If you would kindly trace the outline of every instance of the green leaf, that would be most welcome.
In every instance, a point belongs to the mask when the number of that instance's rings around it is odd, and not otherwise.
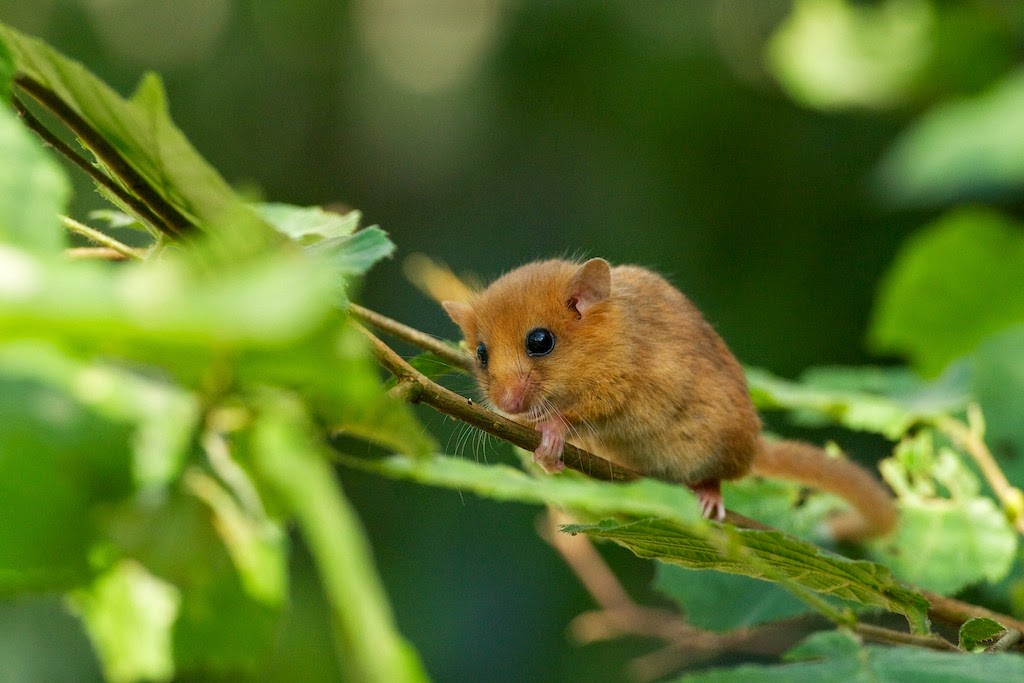
[[[950,594],[982,581],[996,582],[1004,578],[1012,567],[1018,548],[1018,536],[994,501],[980,495],[980,485],[976,476],[960,457],[947,448],[934,449],[931,432],[925,431],[902,442],[892,457],[880,464],[886,479],[900,496],[900,523],[894,533],[879,541],[874,548],[879,557],[903,580],[943,594]]]
[[[1018,69],[996,84],[990,91],[976,97],[934,107],[898,138],[878,166],[876,181],[884,193],[896,202],[913,205],[950,204],[960,201],[989,198],[995,195],[1019,195],[1024,179],[1024,128],[1019,115],[1024,108],[1024,69]]]
[[[1019,325],[1002,333],[994,335],[983,341],[971,358],[972,375],[975,394],[984,414],[986,426],[985,439],[992,449],[1009,480],[1019,486],[1024,486],[1024,425],[1021,419],[1021,399],[1024,395],[1024,325]]]
[[[236,223],[244,223],[249,248],[255,251],[280,242],[275,233],[244,204],[219,174],[196,151],[172,121],[168,113],[162,86],[156,74],[145,75],[131,101],[124,99],[80,64],[60,54],[41,41],[30,38],[0,23],[0,39],[7,44],[14,56],[18,80],[24,79],[49,92],[84,121],[110,145],[124,163],[128,164],[168,207],[180,214],[177,218],[158,211],[179,229],[187,230],[189,222],[211,231],[218,230],[220,222],[230,218]],[[100,167],[110,169],[109,158]]]
[[[880,287],[869,335],[869,343],[876,352],[904,354],[923,375],[935,376],[952,361],[974,350],[982,339],[1024,320],[1024,227],[993,211],[979,208],[953,210],[909,240],[904,246]]]
[[[120,419],[112,419],[63,389],[75,379],[68,374],[74,369],[44,360],[26,366],[26,355],[5,353],[0,354],[0,521],[0,596],[15,591],[64,589],[77,584],[91,575],[89,552],[102,535],[95,508],[121,500],[131,492],[133,426]],[[60,375],[57,381],[50,379],[51,372]]]
[[[400,456],[371,460],[340,456],[344,464],[388,476],[473,492],[492,499],[554,505],[590,515],[646,519],[629,523],[606,520],[600,524],[569,527],[571,533],[581,532],[613,539],[643,557],[657,558],[694,569],[711,569],[794,584],[846,600],[884,608],[904,614],[916,630],[924,629],[926,603],[922,597],[898,584],[885,567],[868,562],[855,562],[827,552],[809,543],[775,532],[758,532],[711,524],[701,518],[694,495],[683,487],[648,479],[622,484],[597,481],[574,473],[536,477],[504,465],[489,466],[448,457],[417,459]]]
[[[102,575],[88,588],[75,591],[70,599],[74,609],[82,618],[103,666],[106,678],[111,681],[170,680],[174,673],[172,649],[172,628],[177,615],[180,599],[178,591],[172,586],[148,573],[140,564],[123,560]]]
[[[4,159],[0,167],[0,240],[40,254],[56,254],[65,246],[64,233],[59,221],[60,214],[64,212],[70,192],[70,186],[64,172],[39,141],[18,121],[14,112],[4,105],[0,105],[0,158]],[[5,276],[0,273],[0,287]]]
[[[298,402],[284,395],[268,393],[253,429],[252,454],[254,468],[262,482],[277,495],[283,506],[294,518],[316,562],[327,598],[332,608],[339,662],[352,680],[411,681],[427,680],[416,653],[397,632],[383,588],[373,566],[371,550],[353,510],[341,491],[315,429]]]
[[[758,625],[808,612],[807,605],[777,585],[747,577],[715,571],[690,570],[674,564],[658,563],[655,569],[655,587],[680,605],[686,615],[688,623],[699,628],[722,632]],[[721,596],[728,596],[728,600],[723,600]]]
[[[793,98],[807,105],[824,109],[851,107],[887,108],[903,103],[917,88],[928,65],[934,19],[931,7],[924,2],[886,2],[867,5],[836,0],[797,0],[789,17],[780,25],[767,47],[768,64],[776,77]]]
[[[357,231],[361,215],[357,210],[341,214],[314,207],[299,207],[280,203],[255,205],[255,209],[281,233],[306,246],[308,250],[324,258],[334,266],[338,284],[337,303],[344,308],[347,304],[346,284],[356,277],[365,274],[376,262],[391,255],[395,248],[385,232],[374,225]]]
[[[344,214],[315,207],[302,207],[280,203],[262,203],[253,206],[257,213],[277,230],[293,240],[303,244],[312,244],[326,239],[349,236],[355,232],[361,219],[361,213],[357,211],[350,211]]]
[[[254,674],[264,668],[271,657],[273,644],[282,620],[282,605],[253,598],[251,586],[246,586],[216,527],[218,520],[210,506],[190,494],[173,489],[160,498],[136,497],[108,510],[104,516],[106,534],[114,552],[141,563],[150,573],[174,586],[181,593],[178,617],[173,626],[173,649],[178,676],[191,672],[236,677],[240,673]]]
[[[792,650],[789,657],[814,660],[776,666],[747,665],[728,669],[717,669],[684,676],[679,681],[698,683],[748,683],[752,681],[772,683],[844,683],[848,681],[946,681],[960,683],[989,683],[1019,679],[1021,662],[1019,655],[1006,653],[966,656],[960,653],[935,651],[905,647],[862,646],[854,636],[839,632],[826,632],[813,635]]]
[[[11,84],[15,71],[14,59],[13,56],[2,39],[0,39],[0,101],[5,103],[10,101],[10,94]]]
[[[253,599],[273,607],[282,606],[287,596],[288,577],[287,570],[287,538],[283,528],[267,517],[254,487],[241,467],[231,459],[230,455],[211,444],[207,447],[208,457],[228,484],[234,484],[233,491],[197,468],[186,472],[184,482],[189,492],[209,506],[214,526],[233,562],[245,591]]]
[[[924,632],[927,628],[927,601],[920,595],[898,583],[886,567],[871,562],[850,560],[823,550],[811,544],[774,531],[758,531],[720,526],[711,533],[696,533],[693,528],[666,520],[647,519],[628,523],[606,520],[598,524],[566,526],[564,530],[570,533],[585,533],[591,536],[613,540],[641,557],[655,559],[693,569],[709,569],[777,582],[790,589],[795,586],[842,600],[884,609],[904,615],[915,632]]]
[[[955,369],[937,381],[926,383],[915,379],[904,371],[870,368],[825,368],[809,371],[800,383],[783,380],[761,369],[747,368],[746,373],[752,397],[759,408],[796,411],[796,416],[809,424],[818,425],[828,422],[836,423],[851,429],[878,433],[892,439],[900,438],[914,423],[966,407],[969,400],[966,374]]]
[[[969,651],[980,651],[989,643],[1006,632],[1006,628],[991,618],[972,618],[961,625],[959,632],[959,646],[963,649]]]
[[[655,516],[680,522],[703,524],[695,496],[687,488],[650,479],[644,479],[629,483],[611,484],[568,471],[555,476],[536,477],[506,465],[483,465],[469,460],[443,456],[412,458],[401,455],[372,460],[337,454],[334,458],[347,466],[395,478],[471,492],[495,500],[554,505],[598,516],[621,514],[637,517]]]

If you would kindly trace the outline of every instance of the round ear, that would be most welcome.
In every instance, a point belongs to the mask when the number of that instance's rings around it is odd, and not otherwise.
[[[473,308],[468,304],[463,302],[451,301],[444,301],[440,303],[444,309],[452,320],[466,334],[470,326],[473,314]]]
[[[567,293],[566,302],[568,308],[575,311],[580,317],[584,317],[593,306],[607,299],[610,295],[611,283],[610,266],[608,262],[600,258],[593,258],[584,263],[577,271],[570,282]]]

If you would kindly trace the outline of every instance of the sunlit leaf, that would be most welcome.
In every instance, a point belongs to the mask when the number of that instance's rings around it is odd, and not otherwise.
[[[0,24],[0,37],[13,52],[18,77],[27,79],[50,92],[92,127],[141,177],[160,197],[189,221],[211,230],[229,216],[236,222],[244,222],[248,240],[254,250],[280,241],[272,230],[244,205],[223,178],[196,151],[170,118],[160,79],[153,73],[143,78],[134,96],[129,100],[121,97],[77,62],[62,55],[44,43]]]
[[[37,138],[17,120],[16,114],[6,106],[0,104],[0,170],[0,240],[41,254],[57,254],[65,245],[64,235],[59,220],[70,194],[70,186],[63,171]],[[0,267],[0,289],[4,286],[5,275]]]
[[[1024,70],[1018,70],[1005,78],[987,93],[967,100],[940,105],[930,110],[897,140],[880,163],[876,178],[880,191],[893,201],[905,204],[943,204],[1005,196],[1019,196],[1024,182],[1024,126],[1020,114],[1024,106]]]
[[[304,244],[310,244],[326,239],[348,236],[355,232],[361,219],[361,212],[351,211],[343,214],[317,207],[302,207],[280,203],[261,203],[252,207],[277,230],[292,239]]]
[[[180,599],[178,591],[172,586],[148,573],[140,564],[124,560],[102,575],[88,588],[75,591],[71,603],[81,617],[100,657],[107,680],[127,683],[139,680],[171,680],[174,673],[172,646],[172,628],[177,615]]]
[[[812,106],[825,109],[849,107],[890,107],[905,101],[917,87],[928,62],[934,17],[931,5],[921,0],[888,0],[878,3],[862,4],[836,0],[799,0],[794,3],[792,12],[773,36],[768,49],[769,63],[776,77],[795,99]]]
[[[888,482],[900,495],[900,522],[893,534],[877,542],[874,547],[876,553],[902,580],[948,595],[983,580],[994,584],[1004,578],[1012,566],[1018,550],[1018,535],[992,499],[981,495],[981,486],[974,472],[948,448],[935,449],[930,431],[924,431],[900,444],[892,457],[880,464]]]

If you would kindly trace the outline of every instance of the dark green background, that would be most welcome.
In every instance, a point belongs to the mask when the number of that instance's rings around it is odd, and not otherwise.
[[[810,365],[871,362],[862,342],[877,283],[904,238],[929,217],[925,212],[895,211],[873,187],[870,174],[892,140],[929,102],[884,112],[824,113],[795,105],[763,69],[762,44],[789,9],[788,2],[521,2],[497,6],[476,57],[467,60],[455,85],[430,92],[412,90],[390,77],[381,62],[409,47],[423,51],[406,69],[420,68],[474,26],[467,4],[453,3],[446,12],[418,14],[405,3],[265,2],[1,2],[0,19],[43,38],[127,94],[147,68],[163,74],[173,116],[198,149],[233,183],[269,200],[303,204],[346,204],[389,231],[400,253],[369,276],[360,295],[365,304],[434,334],[451,337],[457,333],[440,310],[403,280],[400,261],[419,251],[488,278],[535,257],[582,254],[647,265],[667,275],[697,302],[742,360],[790,377]],[[576,647],[565,634],[570,618],[592,605],[571,573],[533,531],[537,510],[340,471],[344,487],[361,511],[402,631],[414,642],[436,680],[617,680],[628,656],[645,651],[641,641]],[[331,677],[329,640],[300,554],[291,637],[310,645],[303,661],[280,662],[279,679]],[[932,99],[980,87],[1006,63],[1004,45],[973,47],[977,67],[932,82]],[[450,453],[491,461],[508,457],[504,447],[451,431],[442,417],[422,414]],[[0,610],[0,630],[32,642],[34,630],[58,613],[50,601],[30,617],[19,617],[25,605]],[[608,548],[609,557],[635,591],[647,598],[651,566]],[[75,216],[101,203],[78,176]],[[53,636],[77,653],[82,644],[65,625]]]

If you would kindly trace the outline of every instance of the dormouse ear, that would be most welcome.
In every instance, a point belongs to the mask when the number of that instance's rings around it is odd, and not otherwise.
[[[611,285],[610,265],[602,258],[593,258],[584,263],[575,274],[570,282],[567,293],[567,306],[578,313],[582,318],[596,304],[606,300],[610,294]]]
[[[440,303],[449,316],[465,334],[473,314],[473,308],[467,303],[454,301],[444,301]]]

